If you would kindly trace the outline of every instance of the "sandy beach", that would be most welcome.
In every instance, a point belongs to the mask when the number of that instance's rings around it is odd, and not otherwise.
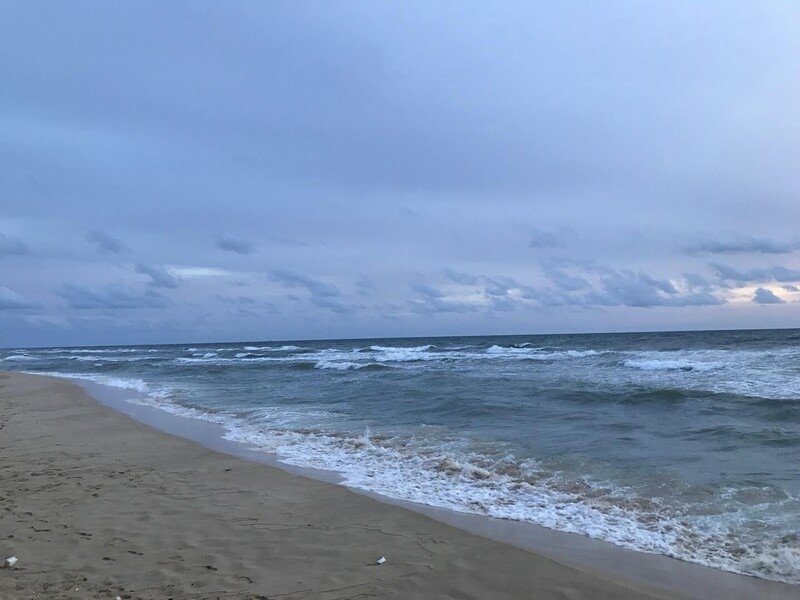
[[[342,487],[297,476],[272,467],[219,454],[182,439],[157,432],[100,405],[73,384],[49,378],[11,373],[0,374],[0,446],[3,451],[1,549],[5,556],[18,556],[16,568],[0,570],[0,595],[4,598],[321,598],[547,598],[638,599],[679,597],[573,568],[524,550],[484,539],[417,514],[351,492]],[[388,561],[380,567],[374,563],[383,554]]]

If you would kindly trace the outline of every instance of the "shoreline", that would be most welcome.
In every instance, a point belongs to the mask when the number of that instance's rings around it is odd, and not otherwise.
[[[425,515],[446,524],[492,540],[521,548],[577,568],[622,578],[643,585],[672,591],[703,600],[708,597],[708,590],[723,594],[730,600],[746,600],[769,593],[776,593],[775,598],[783,598],[782,590],[768,590],[764,585],[796,587],[785,583],[735,573],[658,554],[634,550],[580,534],[564,532],[531,523],[455,511],[445,508],[402,500],[345,485],[351,492]],[[134,398],[146,399],[146,394],[88,380],[72,380],[96,401],[160,431],[188,439],[214,451],[261,463],[296,474],[332,484],[343,485],[341,476],[333,471],[303,467],[281,461],[279,456],[223,437],[227,430],[222,425],[199,419],[179,415],[145,404],[130,401]]]
[[[276,457],[270,457],[219,437],[220,426],[168,414],[155,408],[136,405],[121,399],[127,392],[114,399],[110,388],[96,384],[78,386],[66,380],[40,376],[2,373],[0,381],[0,406],[13,433],[11,444],[2,444],[21,474],[31,461],[40,464],[42,451],[34,452],[30,446],[70,446],[73,460],[84,462],[127,461],[133,471],[155,461],[157,467],[182,477],[191,472],[193,485],[209,489],[212,494],[250,495],[251,502],[234,507],[241,519],[257,523],[265,506],[268,512],[279,507],[272,506],[267,491],[279,485],[284,508],[290,506],[293,519],[307,521],[312,514],[326,526],[303,529],[296,522],[291,529],[294,535],[280,534],[285,545],[294,550],[296,560],[276,570],[259,562],[259,568],[248,562],[259,553],[259,543],[245,539],[251,531],[241,531],[219,512],[216,516],[208,498],[196,501],[207,514],[202,524],[213,529],[225,528],[215,540],[217,547],[188,544],[187,553],[205,552],[213,561],[224,562],[234,541],[239,542],[237,566],[225,570],[209,563],[200,581],[216,581],[223,577],[243,576],[252,582],[236,582],[233,597],[255,597],[259,585],[272,585],[289,597],[329,597],[320,595],[331,577],[339,582],[354,582],[353,589],[331,597],[364,597],[367,589],[381,597],[413,597],[448,596],[457,590],[469,597],[531,597],[536,589],[544,598],[555,597],[565,590],[587,598],[645,598],[714,597],[721,593],[728,598],[790,598],[796,595],[798,587],[723,572],[656,555],[649,555],[615,547],[607,543],[535,527],[526,529],[509,522],[395,502],[327,483],[336,479],[329,473],[313,473],[279,464]],[[21,518],[7,530],[19,529],[20,533],[0,544],[3,550],[20,557],[19,570],[0,573],[0,590],[4,590],[10,573],[12,580],[33,569],[31,557],[15,547],[26,533],[34,546],[48,545],[51,552],[65,552],[57,548],[70,540],[39,540],[42,528],[30,525],[34,535],[25,531],[26,519]],[[348,572],[337,571],[323,545],[321,532],[332,533],[331,525],[362,511],[375,521],[360,526],[348,525],[344,543],[338,541]],[[178,597],[214,597],[200,590],[192,591],[197,596],[183,596],[176,590],[187,583],[166,567],[146,571],[148,583],[162,586],[162,592],[175,592]],[[149,515],[147,521],[160,520],[159,527],[173,528],[176,507],[161,505],[151,498],[137,496],[133,505],[150,508],[138,517]],[[264,570],[283,579],[288,576],[317,579],[311,587],[295,591],[259,581],[265,575]],[[386,566],[397,564],[410,571],[398,577],[389,567],[378,571],[367,566],[375,553],[389,558]],[[198,461],[211,470],[225,463],[220,482],[208,474],[194,472]],[[183,462],[152,457],[153,446],[183,456]],[[164,545],[160,529],[140,532],[151,544]],[[557,549],[545,556],[524,541],[530,537],[537,538],[534,545],[548,545]],[[59,494],[65,483],[56,481],[53,490],[36,494],[43,499]],[[114,567],[121,561],[108,554],[109,560],[97,559],[102,566]],[[26,598],[26,591],[7,588],[8,597]],[[160,486],[165,489],[172,489],[162,472],[157,470],[151,476],[161,475]],[[232,481],[237,471],[248,471],[249,479]],[[119,520],[119,515],[107,510],[104,516],[108,522]],[[112,482],[99,480],[92,483],[100,488],[114,487]],[[380,540],[369,553],[365,548],[370,537]],[[389,535],[382,526],[388,519],[396,530]],[[440,551],[434,551],[419,539],[431,539]],[[82,433],[80,449],[73,446],[76,432]],[[62,421],[52,419],[58,413],[67,413],[70,418]],[[180,510],[194,512],[193,503],[186,503]],[[133,579],[142,579],[140,568],[129,575]],[[143,492],[139,487],[127,488],[128,494]],[[97,564],[90,564],[86,571],[100,571]],[[295,511],[297,502],[306,506],[306,511]],[[3,494],[6,499],[15,495],[12,488]],[[48,469],[52,470],[60,461],[50,460]],[[93,504],[102,502],[91,495],[87,501]],[[121,510],[127,513],[127,503],[123,498]],[[276,589],[269,589],[265,595],[276,595]],[[76,513],[73,517],[79,521],[86,517]],[[602,558],[594,564],[586,557]],[[252,503],[253,497],[261,495],[260,502]],[[408,560],[396,560],[409,552]],[[95,597],[106,597],[100,589]],[[139,594],[130,597],[159,597]],[[17,451],[24,449],[22,461]],[[124,452],[120,446],[122,438],[125,442]],[[44,431],[37,430],[44,420]],[[167,430],[170,436],[155,430]],[[147,419],[142,415],[153,410]],[[100,421],[105,428],[98,431]],[[533,535],[534,529],[544,530]],[[27,401],[19,404],[24,395]],[[91,396],[81,389],[89,389]],[[190,528],[185,533],[192,537]]]

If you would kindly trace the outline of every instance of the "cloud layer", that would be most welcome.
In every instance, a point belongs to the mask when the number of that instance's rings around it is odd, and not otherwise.
[[[797,326],[800,277],[799,127],[800,81],[788,57],[800,55],[800,7],[791,3],[759,5],[726,2],[594,5],[506,3],[487,9],[485,3],[353,4],[144,2],[97,7],[92,3],[53,4],[46,12],[27,2],[6,2],[0,9],[0,172],[3,181],[0,226],[0,345],[581,331]]]

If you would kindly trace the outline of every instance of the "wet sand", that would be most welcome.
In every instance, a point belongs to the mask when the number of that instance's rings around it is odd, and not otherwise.
[[[684,594],[652,587],[615,575],[574,567],[517,547],[482,537],[411,511],[352,492],[343,487],[210,450],[190,440],[156,431],[98,403],[75,384],[57,379],[13,373],[0,373],[0,560],[14,554],[19,560],[15,568],[0,570],[0,598],[297,598],[620,599],[683,598]],[[765,597],[782,598],[793,587],[762,582]],[[374,561],[383,554],[388,561],[379,567]]]

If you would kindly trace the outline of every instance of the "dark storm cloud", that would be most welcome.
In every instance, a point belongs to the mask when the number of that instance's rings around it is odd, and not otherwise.
[[[724,241],[716,240],[705,240],[687,247],[686,251],[691,254],[700,254],[704,253],[713,254],[788,254],[800,249],[800,243],[796,241],[792,242],[782,242],[764,238],[743,237],[736,239]]]
[[[753,302],[760,304],[782,304],[786,302],[774,294],[771,290],[765,288],[759,287],[755,291]]]
[[[230,237],[221,237],[216,240],[216,244],[220,249],[231,252],[243,255],[247,255],[252,254],[255,250],[255,245],[250,242],[243,240]]]
[[[0,259],[4,256],[24,255],[29,252],[28,247],[20,239],[0,233]]]
[[[92,231],[87,233],[84,237],[87,241],[93,244],[100,253],[107,254],[119,254],[131,251],[128,247],[119,240],[109,235],[99,231]]]
[[[291,271],[280,269],[275,269],[270,273],[270,278],[288,288],[305,288],[313,297],[323,298],[336,297],[341,295],[339,288],[333,284],[327,283],[302,274]]]
[[[71,284],[66,284],[56,293],[66,300],[69,307],[76,309],[126,309],[163,308],[168,305],[168,301],[162,296],[153,292],[139,292],[129,287],[121,285],[110,285],[97,289],[93,289],[83,286]]]
[[[150,279],[149,285],[155,287],[175,289],[180,283],[178,278],[170,273],[161,265],[153,265],[137,264],[135,269],[137,273],[147,275]]]

